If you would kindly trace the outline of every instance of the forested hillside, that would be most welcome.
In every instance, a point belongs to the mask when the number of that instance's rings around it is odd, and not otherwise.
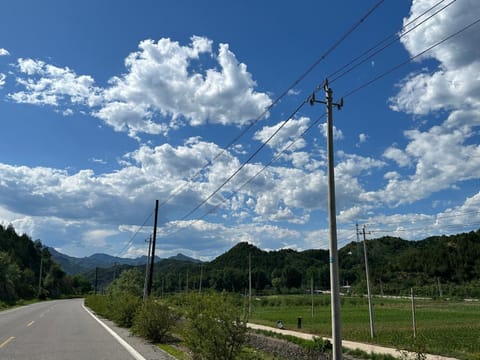
[[[0,225],[0,302],[13,302],[20,299],[30,299],[38,296],[43,298],[50,297],[58,297],[66,295],[79,294],[89,291],[91,287],[90,283],[81,276],[68,277],[59,265],[52,260],[51,255],[47,248],[43,247],[39,240],[34,241],[25,234],[19,236],[11,225],[6,228]]]
[[[480,229],[479,231],[448,236],[431,237],[421,241],[409,241],[393,237],[384,237],[367,241],[368,257],[373,289],[376,294],[400,295],[409,293],[411,287],[415,287],[417,292],[426,296],[465,296],[480,297]],[[250,256],[252,272],[252,288],[258,293],[273,293],[304,292],[310,289],[312,278],[316,290],[329,290],[329,267],[327,250],[309,250],[300,252],[288,249],[268,252],[246,243],[239,243],[227,252],[208,263],[196,264],[181,262],[168,262],[155,268],[155,291],[171,292],[198,289],[201,281],[202,288],[210,288],[244,293],[248,286],[248,269]],[[339,250],[341,291],[361,293],[366,292],[363,243],[352,242]]]

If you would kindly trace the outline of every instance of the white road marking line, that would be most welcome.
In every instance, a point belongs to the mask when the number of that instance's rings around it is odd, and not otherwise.
[[[10,337],[2,343],[0,345],[0,349],[4,347],[13,340],[16,338],[13,336]]]
[[[139,353],[129,344],[124,340],[116,333],[105,324],[98,318],[88,309],[82,303],[82,306],[87,313],[88,313],[101,325],[123,346],[136,360],[147,360]]]

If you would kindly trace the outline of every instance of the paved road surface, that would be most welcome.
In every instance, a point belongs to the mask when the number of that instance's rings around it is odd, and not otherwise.
[[[127,336],[129,331],[115,329],[128,343],[134,343],[135,349],[127,344],[121,345],[122,339],[117,339],[83,308],[83,299],[49,301],[0,312],[0,359],[5,360],[99,360],[103,359],[130,360],[172,359],[168,356],[137,338]]]

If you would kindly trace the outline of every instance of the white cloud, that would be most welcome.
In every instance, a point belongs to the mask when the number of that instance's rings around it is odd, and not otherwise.
[[[37,60],[19,58],[17,64],[17,68],[19,73],[16,80],[19,85],[23,86],[25,90],[9,94],[10,98],[19,103],[25,103],[39,105],[48,105],[57,107],[62,105],[78,105],[93,106],[99,104],[100,96],[100,89],[94,85],[94,79],[87,75],[76,75],[75,72],[68,68],[62,68]]]
[[[468,126],[453,128],[447,125],[456,122],[449,118],[460,116],[455,112],[440,126],[435,126],[427,131],[413,130],[406,131],[405,134],[409,142],[404,151],[392,148],[386,151],[385,156],[394,159],[398,162],[407,164],[410,158],[412,164],[416,164],[414,174],[404,177],[395,176],[389,177],[389,181],[385,189],[364,194],[364,199],[373,201],[372,197],[391,205],[406,204],[425,198],[438,191],[450,188],[463,181],[480,178],[480,144],[468,144],[470,138],[477,134]]]
[[[6,82],[5,83],[6,75],[2,73],[0,73],[0,74],[0,89],[2,89]]]
[[[384,190],[364,194],[365,199],[377,199],[391,205],[406,204],[425,198],[438,191],[457,187],[462,181],[480,179],[480,146],[476,140],[480,123],[480,47],[480,33],[477,26],[426,53],[421,60],[430,57],[439,63],[435,69],[410,74],[398,85],[400,89],[397,95],[390,99],[391,109],[417,115],[425,115],[441,111],[449,111],[446,120],[425,130],[409,130],[404,133],[408,143],[404,149],[393,146],[384,151],[383,157],[396,161],[400,167],[415,166],[414,173],[410,175],[405,174],[385,177],[389,182]],[[468,0],[454,3],[429,21],[428,26],[421,26],[402,39],[402,42],[410,54],[414,55],[477,19],[480,14],[480,2],[472,0]],[[415,0],[412,4],[411,13],[403,22],[408,22],[436,3],[434,0]]]
[[[480,107],[480,49],[478,45],[480,41],[480,32],[477,25],[458,36],[453,38],[425,54],[423,58],[433,58],[439,62],[440,66],[433,72],[426,71],[408,76],[400,85],[401,89],[398,95],[391,98],[391,107],[397,111],[403,111],[414,114],[424,115],[432,111],[443,109],[449,110],[463,108]],[[435,16],[428,22],[428,26],[421,26],[402,38],[402,42],[410,54],[414,55],[443,39],[477,19],[480,14],[480,3],[475,0],[457,1]],[[415,0],[412,5],[410,16],[404,20],[405,24],[435,4],[435,0]]]
[[[278,130],[283,123],[282,121],[272,126],[265,126],[254,134],[253,138],[261,142],[265,142],[277,131],[279,132],[271,139],[267,145],[272,148],[277,152],[281,151],[294,140],[296,142],[287,150],[290,152],[306,147],[306,141],[299,136],[306,131],[309,126],[310,120],[308,117],[302,117],[298,119],[291,119],[285,124],[281,130]]]
[[[115,235],[118,235],[118,231],[109,229],[105,229],[95,228],[97,229],[87,231],[83,233],[82,239],[84,244],[89,247],[100,248],[107,246],[107,238],[111,237]]]
[[[362,144],[366,142],[367,142],[368,138],[368,135],[364,134],[365,133],[360,133],[358,137],[358,141],[356,145],[358,147]]]
[[[156,134],[166,134],[168,130],[182,126],[186,121],[191,127],[205,124],[242,125],[256,118],[266,110],[272,101],[267,94],[254,91],[256,84],[244,63],[240,63],[227,44],[220,44],[216,54],[212,49],[212,41],[204,37],[192,36],[190,45],[182,46],[177,42],[164,38],[156,42],[152,40],[145,40],[139,43],[139,50],[128,55],[124,62],[128,72],[120,76],[113,76],[106,88],[95,86],[93,77],[86,75],[78,75],[67,67],[63,68],[48,64],[40,60],[26,59],[19,59],[17,66],[17,83],[25,89],[9,94],[10,98],[19,103],[56,106],[85,106],[90,109],[92,115],[100,119],[117,131],[128,132],[130,136],[136,138],[139,133]],[[214,66],[203,70],[212,60]]]
[[[344,136],[342,131],[334,126],[333,127],[333,139],[336,140],[340,140],[344,139]],[[325,122],[320,125],[322,133],[325,138],[327,138],[328,128],[327,123]]]
[[[254,92],[255,83],[245,64],[239,63],[227,44],[219,44],[218,55],[212,52],[212,41],[206,38],[194,36],[188,46],[183,46],[169,39],[161,39],[157,42],[146,40],[139,43],[139,51],[130,54],[125,61],[128,72],[121,77],[112,78],[111,87],[105,91],[106,107],[111,102],[124,104],[128,108],[142,108],[144,111],[139,120],[151,121],[151,114],[159,114],[166,119],[170,119],[170,127],[178,126],[178,120],[185,119],[192,126],[208,123],[225,125],[230,124],[241,125],[260,115],[272,102],[266,94]],[[210,68],[203,72],[192,65],[196,61],[202,61],[201,56],[207,56],[216,61],[220,69]],[[120,122],[124,123],[121,111],[101,118],[112,126],[119,122],[118,117],[122,118]],[[96,114],[102,114],[102,109]]]
[[[9,51],[3,48],[0,48],[0,56],[8,56],[10,55]]]
[[[400,167],[405,167],[410,165],[411,161],[408,155],[403,151],[395,147],[389,147],[384,151],[383,156],[388,159],[394,160]]]

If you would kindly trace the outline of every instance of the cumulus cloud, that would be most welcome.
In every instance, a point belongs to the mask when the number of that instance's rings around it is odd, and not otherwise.
[[[343,132],[339,129],[337,127],[333,126],[333,136],[334,140],[342,140],[344,137]],[[321,130],[324,137],[327,138],[328,128],[328,126],[326,122],[319,125],[321,126]]]
[[[396,176],[390,177],[386,188],[375,193],[364,193],[364,200],[373,200],[371,196],[392,205],[407,204],[425,198],[435,192],[452,187],[459,182],[480,178],[480,145],[467,143],[476,133],[471,127],[465,126],[458,128],[453,128],[444,125],[450,121],[446,120],[441,126],[435,126],[427,131],[413,130],[406,131],[405,135],[409,141],[404,152],[391,148],[384,156],[394,159],[398,162],[408,164],[407,159],[411,159],[411,163],[416,165],[412,175],[402,177]],[[450,117],[457,115],[453,112]]]
[[[390,105],[393,110],[421,116],[433,113],[447,114],[444,121],[435,120],[439,123],[424,130],[418,129],[405,131],[404,134],[408,142],[404,149],[393,146],[384,151],[383,157],[393,160],[401,167],[414,167],[413,174],[400,176],[397,172],[387,177],[388,181],[386,188],[375,193],[364,193],[365,200],[374,198],[392,205],[412,203],[441,190],[453,188],[460,182],[480,178],[480,147],[476,139],[480,122],[480,50],[480,32],[476,26],[426,53],[419,61],[429,58],[435,59],[438,65],[433,69],[425,69],[409,75],[398,84],[400,90],[397,95],[390,99]],[[454,3],[429,21],[428,26],[421,26],[402,39],[402,43],[410,54],[414,55],[476,20],[480,14],[480,2],[472,0]],[[404,19],[405,24],[435,4],[435,0],[414,0],[408,18]]]
[[[302,117],[298,119],[291,119],[285,124],[281,130],[279,130],[283,122],[278,123],[272,126],[266,126],[255,133],[253,138],[261,142],[265,142],[277,131],[276,135],[271,139],[267,145],[268,146],[277,152],[281,151],[294,140],[296,142],[287,150],[290,152],[306,147],[306,141],[299,136],[304,133],[309,126],[311,120],[307,117]]]
[[[6,75],[2,73],[0,73],[0,89],[4,87],[5,83]]]
[[[8,56],[10,55],[9,51],[3,48],[0,48],[0,56]]]
[[[395,147],[389,147],[384,151],[383,156],[388,159],[394,160],[400,167],[405,167],[410,165],[411,161],[408,155],[403,151],[402,150]]]
[[[480,49],[478,45],[480,41],[480,32],[476,26],[453,38],[425,54],[421,59],[430,58],[437,60],[441,65],[433,71],[426,70],[410,75],[399,84],[401,89],[399,93],[390,99],[392,109],[398,111],[403,111],[414,114],[424,115],[432,111],[443,109],[449,110],[461,108],[479,107],[480,91],[480,83],[478,74],[480,73]],[[428,26],[421,26],[402,38],[402,43],[412,56],[452,34],[477,19],[480,12],[480,2],[473,0],[468,0],[455,3],[436,15],[428,22]],[[437,2],[433,0],[417,0],[413,1],[409,17],[404,19],[404,23],[411,21]]]
[[[192,36],[190,45],[182,45],[168,38],[164,38],[157,41],[145,40],[139,43],[139,50],[128,55],[125,60],[126,73],[110,79],[108,86],[101,88],[95,85],[93,77],[86,75],[78,75],[68,67],[62,68],[35,59],[19,59],[17,66],[17,83],[23,90],[9,94],[10,99],[17,102],[40,105],[61,106],[82,105],[87,107],[92,115],[100,119],[117,131],[128,132],[130,136],[135,137],[140,133],[153,134],[166,134],[169,129],[174,129],[186,123],[192,126],[207,124],[242,125],[256,118],[266,111],[272,101],[267,94],[255,91],[256,84],[244,63],[239,62],[227,44],[219,44],[217,53],[212,50],[212,40],[204,37]],[[213,61],[213,67],[206,67]]]
[[[127,73],[120,77],[116,77],[111,80],[111,87],[106,90],[105,99],[108,103],[113,102],[122,103],[130,107],[141,107],[170,119],[174,125],[178,119],[183,118],[192,126],[208,123],[225,125],[230,124],[240,125],[260,115],[272,102],[266,94],[254,92],[255,83],[245,64],[239,62],[227,44],[219,44],[218,53],[212,51],[212,41],[204,37],[192,36],[190,45],[184,46],[169,39],[161,39],[157,42],[146,40],[139,43],[139,51],[130,54],[125,61]],[[220,69],[210,68],[204,71],[193,65],[197,61],[201,61],[201,56],[206,56],[216,61]],[[111,114],[109,118],[102,119],[114,125],[121,114]],[[149,120],[148,115],[140,117]]]
[[[48,64],[40,60],[26,59],[19,58],[17,62],[18,75],[16,79],[18,85],[23,86],[25,90],[9,94],[10,99],[19,103],[25,103],[37,105],[48,105],[57,107],[61,105],[84,105],[90,107],[99,104],[100,98],[100,89],[94,85],[94,79],[87,75],[78,75],[72,70],[67,67],[63,68]]]

